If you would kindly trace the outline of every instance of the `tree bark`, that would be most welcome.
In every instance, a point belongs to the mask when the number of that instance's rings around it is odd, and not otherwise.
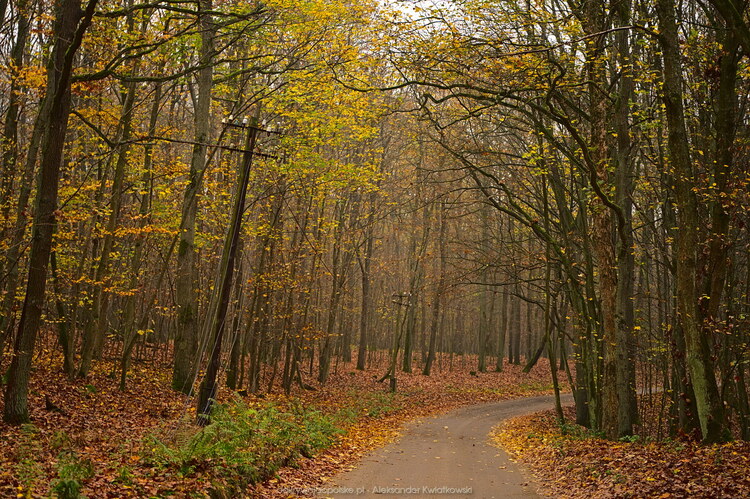
[[[198,94],[195,104],[194,119],[195,143],[193,147],[189,175],[189,182],[182,202],[180,230],[177,259],[177,273],[175,287],[175,297],[178,315],[174,341],[174,359],[172,379],[172,388],[183,393],[191,393],[198,363],[198,298],[196,292],[196,275],[197,263],[195,247],[196,219],[198,208],[198,201],[206,165],[206,144],[209,138],[210,128],[210,109],[213,80],[214,39],[216,30],[212,15],[212,0],[198,0],[199,20],[201,28],[200,65],[197,80]]]
[[[668,146],[674,181],[675,201],[679,209],[678,213],[676,261],[676,294],[678,321],[685,335],[688,368],[693,387],[700,426],[704,442],[715,442],[721,440],[724,430],[724,411],[719,395],[711,353],[707,336],[701,329],[698,319],[696,288],[698,215],[696,192],[692,189],[696,186],[683,109],[681,55],[677,30],[674,0],[657,0],[657,6],[663,62],[663,98],[668,127]]]
[[[430,334],[427,358],[423,370],[422,375],[430,376],[432,367],[435,360],[438,334],[441,326],[441,314],[444,315],[442,303],[445,286],[447,256],[446,251],[446,230],[447,226],[445,202],[441,202],[439,216],[440,216],[438,240],[437,242],[439,249],[439,265],[438,278],[433,296],[432,311],[430,326]]]
[[[357,359],[357,370],[363,370],[366,368],[367,346],[370,324],[371,296],[371,263],[373,254],[374,234],[374,221],[376,205],[376,197],[377,193],[374,191],[369,194],[369,209],[366,224],[364,250],[364,254],[360,256],[359,261],[362,288],[361,297],[358,352]]]
[[[83,12],[80,0],[62,0],[58,5],[54,30],[55,42],[48,66],[47,87],[45,101],[49,99],[49,115],[39,115],[45,119],[39,179],[36,197],[26,292],[14,350],[14,356],[9,370],[3,417],[7,423],[16,424],[29,422],[28,398],[28,385],[35,340],[41,325],[46,291],[47,268],[52,248],[52,237],[56,223],[59,179],[71,102],[70,86],[75,54],[79,48],[86,30],[89,26],[98,0],[89,0]]]
[[[613,112],[614,128],[616,136],[615,157],[616,170],[615,175],[615,202],[620,208],[623,219],[623,229],[617,231],[618,236],[616,248],[617,260],[616,317],[616,376],[618,397],[618,437],[631,434],[638,417],[636,390],[635,356],[637,341],[634,319],[634,293],[635,265],[632,215],[634,186],[633,179],[633,161],[631,155],[632,148],[630,126],[630,104],[634,97],[634,89],[631,48],[629,41],[630,31],[622,30],[615,33],[616,60],[621,70],[617,95]],[[631,21],[631,1],[625,0],[613,5],[619,26],[628,26]]]

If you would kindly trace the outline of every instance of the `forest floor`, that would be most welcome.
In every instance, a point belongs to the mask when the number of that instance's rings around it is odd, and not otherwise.
[[[45,352],[36,357],[30,392],[31,424],[17,427],[0,424],[0,497],[75,497],[78,492],[90,497],[207,497],[230,497],[237,496],[273,498],[291,497],[286,491],[329,487],[333,475],[350,468],[367,453],[396,439],[406,422],[469,405],[551,393],[548,365],[544,360],[527,375],[517,366],[507,366],[503,372],[471,373],[477,359],[456,356],[451,363],[447,355],[432,376],[398,373],[398,392],[390,395],[387,384],[375,381],[383,374],[385,355],[374,357],[371,369],[357,372],[352,364],[336,363],[328,383],[313,390],[295,389],[291,397],[280,395],[277,387],[262,397],[247,396],[242,399],[247,414],[266,414],[272,426],[290,429],[296,414],[307,414],[301,434],[303,439],[319,429],[318,434],[332,436],[310,451],[284,453],[271,437],[266,442],[272,451],[255,460],[278,456],[279,469],[269,468],[252,484],[235,476],[240,467],[214,448],[200,454],[201,435],[208,434],[193,424],[195,417],[194,400],[169,389],[171,371],[167,364],[136,362],[130,372],[127,391],[119,392],[113,363],[99,362],[88,378],[69,381],[61,371],[59,359]],[[674,439],[635,438],[616,442],[603,440],[570,423],[560,425],[550,411],[507,420],[492,435],[498,444],[514,455],[539,478],[545,493],[557,497],[750,497],[750,444],[742,441],[703,447],[685,436]],[[238,400],[227,390],[222,390],[224,402]],[[220,440],[231,433],[217,433]]]
[[[130,371],[127,391],[118,391],[114,362],[99,362],[86,379],[69,380],[61,371],[60,360],[44,352],[37,357],[30,387],[31,424],[13,427],[0,423],[0,497],[75,497],[78,492],[89,497],[175,497],[236,496],[239,492],[236,484],[241,483],[242,495],[250,497],[290,497],[284,490],[319,487],[368,452],[396,438],[404,422],[467,405],[551,393],[549,365],[543,360],[528,374],[522,374],[520,366],[508,365],[503,372],[474,373],[476,359],[458,357],[442,359],[442,370],[436,366],[432,376],[398,373],[398,393],[388,394],[388,383],[377,383],[385,368],[376,357],[373,368],[357,372],[353,364],[337,363],[327,384],[308,391],[295,388],[291,398],[278,394],[278,388],[261,397],[247,396],[241,402],[249,414],[281,414],[283,424],[292,424],[287,412],[297,414],[297,406],[316,414],[315,425],[336,425],[334,437],[312,452],[293,453],[280,459],[281,467],[250,485],[227,472],[243,468],[231,467],[215,448],[199,455],[195,437],[203,434],[194,424],[194,400],[170,390],[170,366],[136,361]],[[232,397],[225,388],[223,397],[228,403]]]
[[[493,430],[492,437],[496,444],[508,452],[529,469],[541,484],[540,492],[554,497],[567,498],[624,498],[637,497],[660,498],[725,498],[750,497],[750,443],[741,441],[712,445],[702,445],[684,435],[678,438],[653,440],[634,436],[618,441],[604,440],[584,428],[571,423],[575,418],[573,409],[568,407],[565,411],[567,423],[560,425],[553,410],[545,411],[506,420]]]

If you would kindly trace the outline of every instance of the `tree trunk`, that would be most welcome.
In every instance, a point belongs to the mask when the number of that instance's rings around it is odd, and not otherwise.
[[[481,261],[482,268],[480,272],[479,297],[479,321],[477,330],[478,350],[478,359],[477,372],[486,372],[487,368],[486,364],[487,348],[490,336],[490,307],[488,303],[490,296],[489,275],[489,262]],[[487,203],[483,203],[480,209],[480,222],[482,226],[481,233],[481,255],[486,259],[489,252],[490,245],[489,238],[489,211],[490,205]]]
[[[717,442],[723,437],[724,425],[724,413],[718,390],[708,338],[699,325],[696,294],[697,246],[697,234],[699,223],[694,175],[683,109],[681,56],[676,21],[674,0],[657,0],[657,7],[663,63],[663,98],[668,127],[668,148],[674,173],[675,201],[679,209],[678,213],[676,261],[676,294],[678,321],[685,335],[688,368],[692,382],[702,435],[705,442]]]
[[[136,310],[136,299],[137,293],[125,297],[123,328],[123,348],[121,356],[120,390],[125,391],[127,372],[129,365],[131,352],[138,335],[145,333],[138,330],[135,322]],[[139,210],[138,228],[142,231],[149,222],[149,216],[151,208],[152,194],[149,187],[153,180],[153,146],[149,143],[144,149],[144,156],[143,173],[141,179],[141,200]],[[145,236],[141,231],[135,238],[129,267],[130,277],[129,286],[131,290],[139,289],[139,270],[142,264],[144,240]],[[148,136],[155,136],[161,98],[161,83],[157,83],[155,90],[148,127]],[[148,309],[143,312],[146,316],[141,322],[148,325]]]
[[[376,205],[376,193],[374,190],[369,197],[369,210],[366,222],[365,242],[364,255],[360,255],[359,262],[361,277],[361,284],[362,288],[361,297],[358,352],[357,359],[357,369],[362,370],[366,369],[367,346],[370,324],[371,296],[371,262],[373,253],[374,233],[374,220]]]
[[[172,380],[172,389],[189,394],[192,390],[198,362],[198,298],[196,294],[196,275],[198,262],[196,258],[195,243],[196,219],[198,208],[198,200],[203,182],[203,177],[206,166],[206,144],[209,140],[210,120],[210,109],[213,80],[212,60],[214,56],[214,38],[217,31],[211,14],[212,8],[212,0],[199,0],[198,5],[201,32],[200,63],[202,67],[199,71],[197,79],[198,94],[195,104],[194,118],[195,142],[192,152],[188,184],[182,203],[175,289],[175,299],[177,307],[177,324],[174,340],[174,360]]]
[[[509,294],[504,284],[501,293],[502,293],[500,305],[500,310],[498,314],[498,332],[497,355],[495,370],[496,372],[500,372],[503,370],[504,358],[506,347],[506,342],[508,323],[508,312]]]
[[[0,234],[0,240],[7,240],[7,220],[10,212],[14,178],[16,174],[19,147],[18,142],[18,127],[20,107],[19,97],[24,90],[19,81],[19,74],[23,66],[23,58],[26,47],[29,32],[30,18],[28,11],[28,0],[20,0],[17,5],[17,12],[16,37],[10,53],[10,86],[7,97],[7,107],[3,129],[2,137],[0,137],[0,150],[2,154],[2,163],[0,163],[0,210],[2,214],[1,220],[3,225]],[[0,332],[4,330],[6,315],[3,315],[0,321]],[[5,20],[0,16],[0,22]],[[11,263],[6,261],[5,265]]]
[[[121,208],[123,199],[126,170],[130,148],[129,143],[131,138],[133,125],[133,113],[136,94],[136,86],[134,82],[129,82],[126,88],[121,120],[122,125],[118,140],[121,144],[116,163],[112,186],[112,191],[110,203],[110,211],[94,280],[93,298],[88,321],[85,326],[82,350],[81,363],[78,375],[82,377],[87,376],[94,356],[106,336],[108,318],[109,298],[103,288],[109,272],[110,259],[114,249],[116,229],[119,221]]]
[[[599,328],[602,348],[603,366],[601,389],[602,405],[601,429],[610,437],[615,438],[632,433],[627,386],[627,364],[619,355],[627,350],[626,338],[620,337],[618,325],[618,291],[619,281],[614,229],[616,209],[602,188],[610,185],[611,150],[607,127],[610,113],[608,96],[604,92],[608,85],[605,62],[605,31],[608,26],[605,4],[591,0],[582,4],[581,15],[584,31],[590,36],[586,41],[586,62],[589,81],[588,88],[590,127],[587,167],[589,171],[589,183],[596,195],[592,211],[593,216],[592,231],[598,274],[598,297],[601,309],[601,324]],[[622,226],[616,235],[622,235]],[[617,223],[621,224],[622,220],[618,218]]]
[[[30,421],[27,401],[29,376],[37,332],[41,327],[45,297],[47,272],[52,246],[52,236],[55,228],[60,171],[71,103],[70,87],[74,58],[93,15],[98,0],[90,0],[82,12],[80,0],[62,0],[58,5],[54,30],[55,42],[47,69],[47,89],[44,107],[48,106],[48,114],[40,114],[39,119],[45,119],[39,182],[36,196],[26,293],[14,349],[14,356],[9,370],[3,417],[7,423],[18,424]]]
[[[618,436],[628,435],[632,433],[633,425],[637,423],[638,413],[636,394],[636,385],[635,357],[637,342],[636,331],[634,327],[634,291],[635,265],[632,214],[633,203],[632,198],[634,191],[632,149],[629,114],[631,101],[634,97],[632,58],[628,30],[621,30],[615,34],[616,48],[616,56],[622,72],[613,115],[616,141],[615,203],[621,208],[623,227],[618,232],[617,253],[616,324],[615,339],[618,403]],[[630,15],[631,1],[622,1],[613,6],[617,13],[616,17],[620,26],[628,26],[631,21]]]
[[[713,174],[716,189],[711,189],[714,196],[710,209],[711,231],[709,243],[709,251],[706,274],[708,276],[703,295],[708,302],[703,304],[703,314],[707,320],[705,327],[710,328],[718,318],[726,281],[728,259],[731,243],[729,237],[730,213],[728,200],[731,198],[732,180],[734,165],[734,142],[737,125],[737,94],[736,90],[738,62],[738,43],[731,25],[729,25],[722,43],[722,56],[720,62],[719,86],[716,101],[714,118],[716,159],[714,163]]]
[[[17,293],[22,249],[28,223],[27,209],[32,190],[39,148],[43,138],[51,99],[44,99],[33,127],[31,139],[27,147],[27,151],[22,173],[15,213],[15,222],[11,232],[10,240],[3,264],[3,270],[6,277],[0,321],[0,356],[4,350],[5,341],[13,336],[14,320],[18,306]],[[17,155],[18,151],[17,136],[19,104],[17,100],[17,94],[20,90],[15,77],[12,82],[2,141],[4,175],[12,179],[17,167]],[[27,41],[30,22],[29,14],[25,11],[28,2],[22,0],[17,7],[19,13],[18,30],[15,44],[10,57],[16,70],[20,70]],[[8,185],[8,193],[3,195],[2,203],[7,203],[5,219],[10,206],[9,197],[12,190]],[[3,236],[7,236],[7,232],[3,229]]]
[[[319,357],[318,382],[324,384],[327,380],[330,370],[330,364],[335,327],[339,312],[339,307],[342,290],[343,281],[345,274],[345,266],[342,262],[342,247],[346,206],[347,202],[336,202],[335,212],[338,212],[337,217],[338,223],[335,229],[332,253],[331,276],[331,291],[329,298],[325,335]]]
[[[446,254],[446,229],[447,225],[446,216],[446,206],[444,201],[440,205],[440,217],[439,234],[437,243],[439,248],[439,261],[438,282],[436,283],[432,306],[432,315],[430,325],[430,337],[427,357],[423,371],[423,375],[429,376],[435,359],[437,343],[438,332],[441,326],[442,305],[443,296],[445,285],[447,255]]]

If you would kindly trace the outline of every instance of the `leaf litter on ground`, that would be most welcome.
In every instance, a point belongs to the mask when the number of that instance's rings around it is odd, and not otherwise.
[[[188,471],[156,465],[148,457],[151,449],[145,448],[153,435],[180,440],[183,431],[193,434],[198,431],[192,423],[195,417],[194,400],[170,389],[170,365],[135,361],[129,375],[126,392],[118,391],[115,362],[99,362],[86,379],[69,380],[61,371],[60,359],[41,357],[31,379],[29,402],[32,420],[30,425],[15,427],[0,423],[0,497],[49,497],[68,474],[81,482],[81,493],[89,497],[202,497],[221,489],[221,478],[215,473],[222,463],[213,463]],[[386,355],[374,358],[373,367],[358,372],[350,362],[337,365],[327,384],[307,390],[296,387],[288,398],[277,385],[269,394],[243,397],[249,405],[277,404],[281,408],[298,404],[332,416],[343,431],[338,434],[333,445],[311,457],[299,456],[268,479],[250,485],[238,493],[247,497],[290,498],[289,490],[313,489],[324,485],[337,473],[351,467],[366,453],[395,439],[405,422],[471,404],[551,393],[549,366],[543,361],[528,374],[521,373],[521,366],[508,365],[502,372],[475,373],[470,371],[476,364],[475,358],[456,356],[451,371],[447,357],[442,371],[436,369],[431,377],[423,376],[416,368],[413,374],[398,372],[398,392],[390,395],[387,382],[376,382],[385,370]],[[229,401],[233,395],[222,386],[219,402]]]
[[[552,410],[506,420],[494,429],[491,437],[494,442],[531,470],[541,484],[543,493],[557,498],[683,498],[725,498],[750,497],[750,442],[730,442],[722,444],[702,445],[689,438],[646,440],[635,437],[616,441],[603,439],[584,428],[570,423],[561,425]],[[566,421],[574,420],[575,416],[571,407],[566,410]]]

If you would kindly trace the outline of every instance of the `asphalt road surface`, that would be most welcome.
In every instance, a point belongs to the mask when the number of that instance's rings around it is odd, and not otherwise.
[[[466,407],[441,416],[428,418],[409,424],[399,440],[373,452],[363,459],[355,469],[339,474],[328,488],[320,490],[320,497],[347,498],[467,498],[478,499],[539,497],[536,492],[537,484],[520,466],[512,462],[504,451],[490,444],[488,435],[492,427],[508,418],[552,408],[555,402],[552,395],[512,400]],[[563,405],[572,403],[571,395],[563,395]]]

